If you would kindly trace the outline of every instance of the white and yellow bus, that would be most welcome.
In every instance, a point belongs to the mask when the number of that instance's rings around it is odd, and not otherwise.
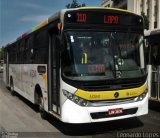
[[[155,29],[153,30],[149,30],[145,32],[145,36],[147,44],[145,45],[147,46],[145,52],[146,50],[146,59],[148,67],[148,88],[149,98],[152,100],[160,102],[160,29]]]
[[[147,77],[146,68],[144,60],[144,47],[143,43],[144,37],[143,18],[140,16],[128,11],[118,9],[94,7],[82,7],[84,8],[68,9],[62,10],[35,27],[29,32],[23,34],[14,42],[5,46],[4,80],[5,84],[11,89],[11,93],[17,92],[18,93],[33,103],[39,105],[41,116],[44,117],[46,113],[50,113],[62,121],[69,123],[83,123],[98,122],[121,119],[144,115],[148,113],[148,108]]]

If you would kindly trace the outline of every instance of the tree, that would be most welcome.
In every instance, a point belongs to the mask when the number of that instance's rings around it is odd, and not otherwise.
[[[85,7],[86,6],[85,3],[81,4],[78,3],[77,0],[73,0],[72,3],[66,5],[66,8],[69,8],[67,9],[72,8]]]
[[[144,12],[141,12],[142,17],[143,15],[144,21],[144,29],[147,29],[148,31],[149,27],[149,20],[147,16],[146,16]]]
[[[4,59],[3,58],[4,52],[4,48],[2,48],[4,47],[0,48],[0,60]]]

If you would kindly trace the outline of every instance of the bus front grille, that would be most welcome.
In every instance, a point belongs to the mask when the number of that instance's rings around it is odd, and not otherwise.
[[[90,101],[88,102],[88,106],[94,107],[105,106],[109,106],[123,104],[133,103],[136,102],[135,99],[137,97],[133,97],[131,98],[118,99],[112,100],[96,101]]]

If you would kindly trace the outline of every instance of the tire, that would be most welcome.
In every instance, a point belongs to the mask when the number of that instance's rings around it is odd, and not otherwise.
[[[14,88],[13,79],[11,77],[10,83],[10,87],[11,95],[14,96],[15,94]]]
[[[44,101],[42,96],[40,96],[39,99],[39,111],[42,119],[46,120],[47,118],[47,114],[44,109]]]

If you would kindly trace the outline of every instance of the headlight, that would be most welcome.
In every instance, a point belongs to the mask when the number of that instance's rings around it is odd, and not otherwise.
[[[138,102],[139,101],[141,101],[145,98],[148,91],[146,88],[146,91],[142,94],[134,99],[134,100]]]
[[[65,95],[68,99],[81,106],[87,106],[88,102],[86,100],[79,97],[71,93],[66,90],[63,89],[62,92],[63,90],[64,97]]]

